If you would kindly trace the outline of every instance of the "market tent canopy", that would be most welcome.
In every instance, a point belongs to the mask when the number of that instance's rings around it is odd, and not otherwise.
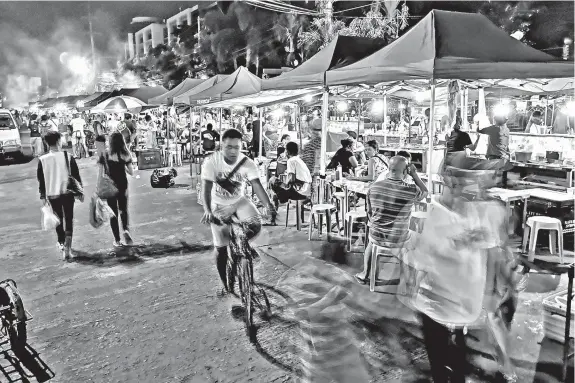
[[[205,90],[188,97],[185,103],[192,106],[200,106],[212,103],[236,98],[257,93],[261,90],[261,79],[249,72],[247,68],[243,67],[239,67],[236,71],[220,82]]]
[[[84,109],[88,109],[98,104],[106,99],[111,97],[113,93],[114,92],[103,92],[98,95],[94,97],[90,96],[86,99],[83,100],[84,106],[83,110]]]
[[[289,89],[299,89],[317,86],[324,86],[325,72],[331,69],[341,68],[356,62],[370,55],[380,49],[384,44],[383,40],[360,37],[344,36],[338,36],[325,47],[308,60],[298,67],[277,77],[266,80],[262,80],[262,90]]]
[[[190,100],[192,100],[196,94],[203,92],[203,91],[212,87],[222,81],[226,79],[229,75],[216,75],[212,77],[193,88],[173,98],[173,104],[190,104]]]
[[[169,91],[159,96],[149,99],[148,104],[153,105],[172,104],[174,98],[192,89],[207,80],[205,79],[196,79],[186,78],[186,79]]]
[[[238,106],[246,107],[253,106],[257,107],[270,105],[278,103],[293,101],[308,96],[313,96],[321,93],[322,89],[317,89],[315,90],[271,90],[263,91],[253,94],[224,101],[217,102],[212,104],[206,105],[212,108],[230,108]]]
[[[397,40],[366,58],[343,68],[328,71],[326,75],[328,85],[374,84],[386,81],[417,79],[498,79],[521,78],[562,78],[573,77],[574,66],[573,62],[566,62],[530,47],[515,39],[489,21],[484,15],[434,10]]]
[[[125,93],[120,94],[138,99],[144,103],[148,104],[150,99],[161,95],[166,93],[168,91],[163,86],[159,86],[151,87],[145,86],[147,87],[142,87],[130,90],[125,89]]]

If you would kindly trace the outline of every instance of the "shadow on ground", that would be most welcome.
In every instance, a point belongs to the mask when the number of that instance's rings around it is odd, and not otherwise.
[[[41,359],[37,351],[28,344],[26,344],[22,347],[10,348],[6,346],[10,343],[7,339],[0,343],[0,373],[3,374],[7,382],[17,382],[28,383],[32,381],[40,382],[46,382],[52,379],[55,375],[48,365]],[[0,375],[0,382],[5,380]]]
[[[121,248],[111,250],[109,249],[91,253],[79,250],[73,250],[74,257],[71,262],[102,267],[112,267],[119,264],[128,265],[138,265],[145,262],[146,257],[154,259],[172,256],[182,256],[191,253],[195,253],[210,250],[213,246],[206,244],[190,244],[181,240],[179,245],[157,243],[140,245],[125,246]]]

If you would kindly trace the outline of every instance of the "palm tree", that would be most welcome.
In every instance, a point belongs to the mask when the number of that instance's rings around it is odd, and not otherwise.
[[[362,17],[352,20],[349,26],[340,31],[340,35],[352,36],[356,36],[382,39],[389,43],[397,39],[401,30],[405,29],[408,25],[409,9],[404,1],[402,7],[398,9],[400,1],[384,1],[384,5],[386,10],[385,15],[380,11],[380,1],[376,0],[372,5],[371,9]]]
[[[299,32],[309,24],[309,20],[308,17],[303,15],[289,14],[282,13],[282,14],[276,16],[274,24],[274,31],[276,40],[284,44],[287,53],[286,62],[287,66],[292,66],[297,59],[296,48],[298,45],[298,38]]]

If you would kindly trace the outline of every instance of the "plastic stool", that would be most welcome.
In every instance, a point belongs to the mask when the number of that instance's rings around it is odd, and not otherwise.
[[[301,230],[301,223],[304,223],[304,208],[303,204],[306,200],[293,200],[296,203],[296,216],[297,222],[296,227],[298,231]],[[286,221],[285,226],[287,229],[289,219],[290,203],[293,201],[288,199],[286,214]]]
[[[529,246],[528,261],[534,261],[537,239],[539,229],[540,230],[549,230],[549,245],[550,253],[553,255],[558,241],[558,249],[560,262],[563,263],[563,230],[561,222],[559,219],[545,216],[532,216],[527,219],[523,237],[523,252],[525,253],[527,249],[527,242],[529,239]]]
[[[345,237],[348,242],[348,246],[347,251],[351,253],[353,244],[352,243],[354,236],[353,230],[353,226],[356,222],[365,224],[367,227],[367,213],[362,211],[349,211],[345,216]],[[364,241],[364,247],[367,240],[367,234],[365,234]],[[357,236],[359,238],[359,232]]]
[[[377,278],[379,273],[378,272],[379,258],[381,253],[388,252],[392,251],[372,243],[371,254],[370,280],[370,291],[374,293]],[[390,254],[384,255],[390,259],[396,258]]]
[[[323,220],[324,214],[326,218],[327,230],[327,235],[328,243],[331,238],[330,236],[331,228],[331,215],[336,209],[335,205],[327,204],[317,204],[312,206],[311,211],[310,217],[309,232],[308,238],[311,242],[312,237],[313,227],[315,223],[315,218],[317,214],[318,220],[318,232],[320,236],[322,232]]]

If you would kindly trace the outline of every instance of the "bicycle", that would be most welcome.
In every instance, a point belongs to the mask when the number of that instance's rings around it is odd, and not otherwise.
[[[0,338],[7,337],[13,350],[23,349],[27,341],[27,327],[26,322],[32,319],[31,315],[25,310],[15,281],[8,279],[0,282]]]
[[[82,156],[87,157],[87,154],[84,145],[82,141],[83,137],[82,132],[76,130],[73,134],[73,138],[75,139],[75,143],[73,145],[73,151],[74,157],[82,159]]]
[[[247,237],[244,225],[234,214],[229,219],[222,219],[215,218],[214,223],[218,225],[230,224],[230,242],[228,256],[228,265],[227,269],[229,290],[233,293],[235,282],[237,276],[238,283],[240,290],[240,296],[244,309],[244,319],[246,327],[246,334],[250,340],[254,340],[256,332],[253,317],[256,308],[261,312],[263,318],[270,318],[272,313],[270,302],[264,290],[255,283],[253,273],[253,260],[259,258],[257,251],[251,246]]]

